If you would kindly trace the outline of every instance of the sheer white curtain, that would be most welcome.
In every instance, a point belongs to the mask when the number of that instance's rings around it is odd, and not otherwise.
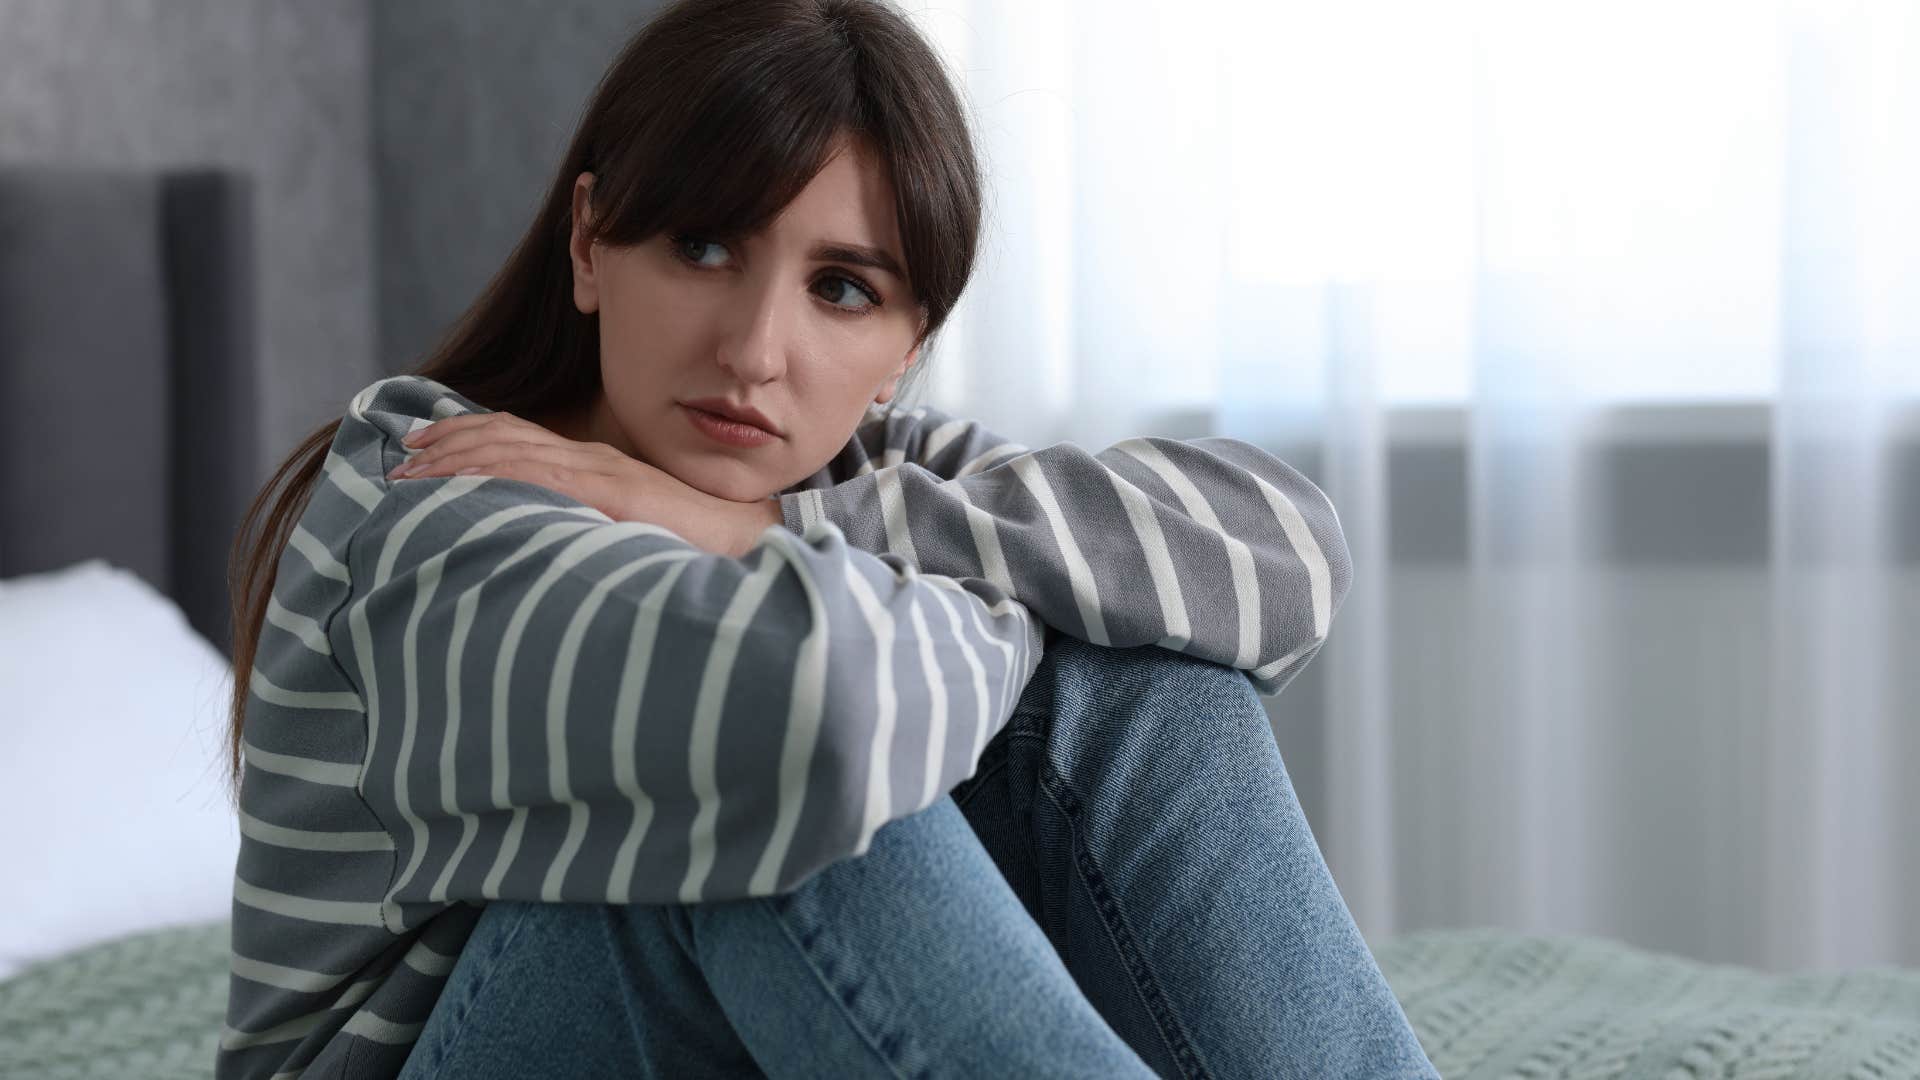
[[[1356,581],[1319,661],[1272,705],[1283,748],[1342,891],[1370,939],[1439,924],[1594,934],[1703,958],[1786,970],[1920,960],[1920,325],[1920,5],[1758,2],[1489,4],[903,0],[963,78],[983,143],[991,199],[981,266],[919,396],[1026,440],[1104,445],[1133,434],[1230,434],[1299,462],[1335,499],[1356,561]]]

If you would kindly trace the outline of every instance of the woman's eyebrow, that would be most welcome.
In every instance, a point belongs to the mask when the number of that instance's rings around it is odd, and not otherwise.
[[[886,272],[904,283],[906,275],[890,253],[876,248],[840,242],[822,242],[811,251],[811,259],[818,261],[845,262]]]

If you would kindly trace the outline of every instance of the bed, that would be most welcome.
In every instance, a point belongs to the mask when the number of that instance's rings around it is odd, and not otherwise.
[[[1820,974],[1778,975],[1666,956],[1601,939],[1450,928],[1399,935],[1375,953],[1429,1056],[1446,1078],[1556,1078],[1811,1077],[1883,1080],[1920,1076],[1920,972],[1884,968]],[[219,921],[148,931],[84,948],[0,981],[0,1077],[207,1077],[226,999],[227,923]]]
[[[0,701],[0,821],[12,873],[0,887],[0,1077],[208,1077],[222,1025],[228,974],[228,893],[238,833],[220,781],[227,621],[224,575],[228,541],[269,462],[305,432],[260,433],[233,418],[252,416],[260,382],[252,334],[251,239],[245,178],[217,171],[0,170]],[[1375,954],[1428,1053],[1446,1077],[1920,1077],[1920,971],[1886,968],[1785,975],[1695,962],[1600,939],[1471,928],[1410,932],[1375,945]]]

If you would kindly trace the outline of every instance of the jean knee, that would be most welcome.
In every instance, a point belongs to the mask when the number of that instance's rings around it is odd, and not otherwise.
[[[1242,670],[1156,645],[1114,648],[1063,637],[1047,652],[1018,703],[1009,728],[1057,728],[1064,725],[1101,733],[1104,738],[1146,740],[1162,746],[1169,740],[1197,739],[1209,742],[1241,736],[1272,737],[1269,715],[1253,683]]]
[[[743,921],[750,924],[767,912],[783,917],[797,907],[824,909],[857,902],[861,892],[944,875],[973,856],[979,843],[951,793],[938,796],[930,805],[879,825],[863,853],[834,859],[781,893],[676,906],[672,916],[674,928],[692,944],[724,933]]]

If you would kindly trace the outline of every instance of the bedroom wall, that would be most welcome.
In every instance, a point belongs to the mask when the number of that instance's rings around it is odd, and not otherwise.
[[[8,0],[0,9],[0,163],[126,166],[211,164],[247,170],[255,179],[263,422],[257,474],[262,483],[283,454],[370,380],[411,367],[476,296],[524,230],[593,84],[624,39],[657,9],[657,3],[581,0],[538,5],[505,2],[318,0],[293,4],[254,0]]]
[[[499,0],[418,0],[372,8],[372,100],[377,232],[375,254],[382,284],[378,299],[379,354],[388,373],[410,368],[468,306],[511,251],[532,218],[588,96],[620,45],[659,8],[649,0],[573,0],[535,5]]]
[[[367,0],[288,3],[269,0],[8,0],[0,10],[0,163],[138,167],[209,164],[246,170],[254,180],[259,347],[263,355],[258,480],[314,426],[339,413],[349,397],[375,375],[373,189],[369,147],[369,6]]]

